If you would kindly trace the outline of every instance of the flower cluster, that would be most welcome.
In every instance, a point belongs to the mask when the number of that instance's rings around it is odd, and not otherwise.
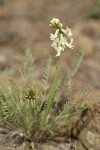
[[[64,26],[60,23],[59,19],[53,18],[50,22],[50,26],[53,27],[60,28],[60,29]]]
[[[70,30],[67,26],[66,29],[63,29],[63,25],[60,23],[59,19],[53,18],[50,22],[50,26],[55,27],[56,27],[56,30],[54,34],[50,34],[50,38],[52,41],[52,47],[57,50],[57,55],[55,56],[60,56],[62,50],[63,52],[66,47],[73,49],[74,46],[72,45],[73,41],[73,38],[71,38],[72,34],[71,29]]]

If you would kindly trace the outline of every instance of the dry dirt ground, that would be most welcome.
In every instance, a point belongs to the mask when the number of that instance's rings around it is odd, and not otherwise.
[[[96,0],[50,0],[0,0],[0,80],[6,80],[7,74],[16,80],[16,82],[20,82],[19,68],[22,67],[25,53],[25,49],[30,48],[32,51],[35,62],[37,69],[35,73],[36,78],[39,83],[42,76],[43,70],[49,55],[55,58],[56,51],[51,48],[51,43],[49,37],[51,30],[49,26],[49,21],[54,17],[58,18],[62,21],[65,26],[68,25],[72,29],[74,41],[75,49],[77,51],[81,49],[85,49],[85,56],[81,66],[76,76],[74,85],[76,92],[80,92],[84,86],[91,81],[94,81],[100,78],[100,15],[96,18],[88,17],[99,8],[99,4],[97,4]],[[52,142],[48,141],[37,148],[42,147],[43,150],[69,150],[73,149],[77,150],[100,150],[100,125],[100,105],[99,100],[92,108],[87,111],[86,115],[77,122],[73,130],[74,140],[70,139],[66,143],[65,141],[59,142]],[[71,63],[74,63],[72,53],[67,52],[61,55],[61,67],[60,65],[61,72],[66,72],[70,69]],[[92,99],[95,95],[99,99],[100,97],[100,84],[98,84],[96,89],[91,94],[88,98],[90,105]],[[12,143],[6,142],[5,147],[2,140],[4,136],[1,129],[0,140],[0,150],[3,150],[2,145],[7,149]],[[25,145],[21,145],[18,150],[25,149]],[[54,72],[54,64],[52,67],[52,76]]]

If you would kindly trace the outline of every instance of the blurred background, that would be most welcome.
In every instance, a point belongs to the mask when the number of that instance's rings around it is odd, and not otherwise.
[[[0,0],[0,80],[5,80],[7,72],[9,72],[10,76],[16,80],[20,80],[19,73],[19,69],[23,64],[24,57],[26,48],[31,48],[37,69],[35,74],[38,81],[41,77],[43,72],[43,68],[45,67],[47,60],[50,54],[55,59],[56,52],[51,46],[51,42],[49,36],[52,31],[49,26],[49,23],[52,18],[59,18],[66,28],[67,24],[72,30],[74,41],[75,49],[77,52],[81,49],[85,50],[85,56],[81,66],[76,76],[75,86],[80,88],[91,81],[94,81],[100,78],[100,0]],[[69,71],[71,67],[73,67],[74,63],[73,58],[74,54],[67,52],[63,52],[61,58],[61,69],[63,73]],[[98,84],[95,94],[98,94],[100,90],[100,86]],[[54,64],[52,67],[52,75],[54,71]],[[52,63],[55,64],[55,62]]]
[[[0,80],[4,80],[6,83],[7,76],[14,79],[16,83],[22,86],[19,68],[22,68],[25,57],[25,50],[29,48],[32,50],[35,66],[36,64],[36,70],[34,74],[40,87],[42,86],[41,80],[49,55],[51,55],[53,59],[51,74],[51,79],[52,81],[55,69],[55,58],[56,52],[51,46],[51,42],[49,37],[51,32],[53,32],[49,25],[51,18],[59,18],[65,27],[67,26],[72,29],[73,37],[74,41],[73,45],[75,46],[74,50],[70,51],[66,51],[62,52],[60,59],[61,59],[60,63],[59,76],[60,78],[64,76],[68,73],[73,70],[78,59],[78,53],[80,53],[80,50],[85,50],[85,55],[83,61],[74,79],[73,86],[74,91],[76,96],[80,94],[82,90],[86,85],[92,81],[97,81],[100,77],[100,0],[0,0]],[[89,144],[86,139],[87,131],[91,131],[93,134],[95,139],[94,150],[100,149],[100,103],[97,102],[96,108],[93,104],[95,116],[89,124],[89,125],[82,129],[81,133],[78,138],[80,141],[80,150],[85,150],[86,148],[81,149],[86,145],[89,147]],[[99,101],[100,95],[100,84],[99,82],[94,91],[89,95],[87,99],[90,105],[91,105],[96,96]],[[87,122],[84,120],[83,124]],[[66,87],[65,90],[66,93]]]

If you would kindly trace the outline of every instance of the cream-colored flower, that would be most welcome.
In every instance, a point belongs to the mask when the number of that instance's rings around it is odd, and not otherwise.
[[[49,22],[52,24],[59,24],[60,23],[59,19],[54,18]]]
[[[60,45],[62,45],[65,49],[66,45],[66,37],[64,37],[61,33],[60,35]]]
[[[63,50],[61,46],[57,47],[56,51],[57,49],[57,53],[56,57],[59,56],[60,56],[62,50]]]
[[[50,22],[50,26],[60,28],[64,27],[63,26],[60,22],[59,19],[53,18]]]
[[[69,49],[73,49],[75,47],[71,44],[73,43],[73,39],[72,37],[69,43],[67,41],[66,43],[66,47],[71,48]]]
[[[61,32],[65,35],[67,35],[67,33],[65,29],[61,29]]]
[[[72,36],[72,33],[70,27],[69,29],[67,25],[66,32],[67,36],[70,37]]]
[[[56,51],[57,49],[57,55],[55,56],[60,56],[61,52],[61,51],[65,51],[63,50],[68,47],[68,48],[73,49],[74,46],[72,45],[73,41],[73,38],[71,38],[72,34],[71,29],[67,27],[66,30],[61,28],[58,28],[60,27],[56,25],[60,23],[59,19],[55,19],[55,18],[51,20],[51,22],[52,26],[57,28],[54,34],[50,34],[50,38],[52,41],[52,46]]]
[[[69,29],[67,25],[66,30],[65,29],[61,29],[61,32],[67,36],[70,37],[72,36],[72,33],[70,27]]]
[[[52,34],[51,32],[50,36],[50,39],[53,40],[54,40],[58,37],[59,29],[57,29],[55,33],[56,34]]]

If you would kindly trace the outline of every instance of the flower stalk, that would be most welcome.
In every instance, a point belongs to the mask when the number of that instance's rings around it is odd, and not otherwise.
[[[40,127],[42,131],[43,129],[44,128],[48,118],[48,116],[50,112],[53,102],[53,92],[55,88],[57,80],[58,73],[59,63],[60,59],[59,61],[59,57],[57,57],[56,66],[56,68],[54,78],[52,89],[50,98],[49,99],[47,107],[45,112],[44,117],[42,121]]]

